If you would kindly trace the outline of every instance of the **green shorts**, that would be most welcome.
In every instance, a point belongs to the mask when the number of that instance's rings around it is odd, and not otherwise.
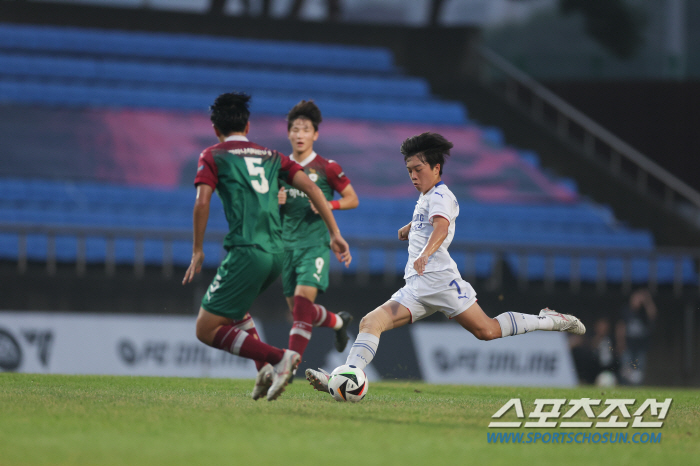
[[[213,314],[237,320],[242,319],[258,295],[273,283],[281,273],[283,253],[273,254],[254,247],[236,247],[230,249],[218,269],[215,277],[204,296],[201,303],[202,308]]]
[[[282,274],[283,278],[283,292],[286,297],[294,296],[295,289],[297,285],[302,285],[316,287],[322,294],[327,289],[329,281],[329,271],[330,251],[329,246],[324,245],[290,250],[285,250],[284,255],[283,270]]]

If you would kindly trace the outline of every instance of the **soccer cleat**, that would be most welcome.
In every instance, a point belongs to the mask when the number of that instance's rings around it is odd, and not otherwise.
[[[553,331],[566,331],[573,334],[580,335],[585,335],[586,329],[582,322],[576,317],[572,315],[559,313],[553,310],[547,308],[540,310],[539,317],[549,317],[554,321]]]
[[[353,316],[346,311],[342,311],[338,313],[337,312],[337,316],[342,319],[343,325],[336,332],[335,347],[338,352],[343,352],[346,347],[349,338],[347,332],[349,324],[353,321]]]
[[[266,395],[272,383],[273,373],[274,372],[272,366],[269,364],[265,364],[260,370],[257,375],[255,380],[255,384],[251,397],[256,400]]]
[[[307,379],[312,387],[317,390],[322,392],[329,393],[328,384],[330,374],[324,370],[319,368],[318,371],[311,369],[306,369],[305,374]]]
[[[284,350],[284,354],[282,360],[273,366],[272,383],[267,393],[267,400],[272,401],[279,397],[279,396],[284,390],[289,381],[293,376],[295,371],[301,360],[299,353],[289,350]]]

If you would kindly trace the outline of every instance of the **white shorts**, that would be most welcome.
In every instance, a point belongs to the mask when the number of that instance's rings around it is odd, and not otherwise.
[[[399,303],[407,308],[411,314],[411,323],[418,321],[439,311],[451,319],[462,313],[477,301],[476,293],[471,284],[462,279],[460,275],[450,270],[434,272],[429,272],[422,275],[414,275],[406,279],[406,285],[395,293],[390,299]]]

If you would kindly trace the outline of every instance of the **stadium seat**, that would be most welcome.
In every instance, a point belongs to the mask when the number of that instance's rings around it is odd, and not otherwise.
[[[316,44],[227,38],[215,38],[182,34],[148,33],[97,30],[61,27],[0,24],[0,48],[28,52],[44,52],[92,55],[98,57],[131,57],[205,61],[220,63],[297,67],[302,63],[307,68],[320,68],[359,72],[392,73],[396,71],[391,53],[384,48]]]
[[[260,114],[283,114],[299,100],[311,94],[324,109],[324,115],[341,118],[371,118],[386,121],[427,122],[462,124],[468,122],[463,105],[453,102],[442,102],[432,97],[426,80],[401,75],[392,63],[392,55],[388,50],[379,48],[215,38],[183,35],[104,31],[74,28],[44,27],[0,24],[0,100],[8,102],[70,106],[122,107],[191,110],[207,108],[213,95],[228,91],[232,88],[255,94],[251,110]]]
[[[516,203],[461,202],[454,244],[506,246],[575,246],[591,253],[580,260],[580,276],[583,281],[595,281],[599,268],[595,253],[623,249],[647,253],[654,251],[654,239],[649,232],[630,229],[616,220],[610,208],[578,200],[576,182],[568,179],[554,179],[540,169],[539,157],[535,153],[507,148],[501,128],[473,126],[462,103],[442,100],[432,95],[427,80],[406,76],[394,65],[391,51],[381,48],[207,37],[181,34],[143,33],[60,27],[0,24],[0,101],[8,104],[54,106],[75,111],[83,107],[156,109],[173,113],[206,110],[215,95],[235,89],[252,93],[251,111],[256,114],[282,116],[302,98],[312,96],[327,118],[365,121],[470,126],[463,142],[475,153],[510,157],[507,169],[520,174],[515,185],[532,173],[548,182],[550,191],[564,194],[552,195],[539,188],[543,196]],[[164,189],[36,179],[0,178],[0,223],[110,228],[144,228],[180,232],[191,228],[193,189]],[[336,218],[346,238],[395,240],[397,229],[408,222],[416,199],[385,199],[363,195],[360,208],[344,212]],[[373,274],[391,270],[402,274],[407,254],[373,249],[356,257],[349,271],[367,266]],[[487,277],[495,267],[496,254],[484,252],[472,254],[455,246],[453,256],[463,274]],[[546,269],[543,257],[529,254],[525,271],[516,254],[506,254],[506,265],[515,273],[541,280]],[[55,238],[56,260],[69,262],[77,260],[78,238],[68,236]],[[26,241],[30,260],[46,261],[49,244],[47,236],[31,234]],[[121,238],[114,243],[115,261],[120,264],[134,264],[136,243],[133,239]],[[86,239],[86,258],[91,263],[105,262],[107,238],[97,236]],[[163,263],[163,240],[148,240],[143,243],[144,261],[152,266]],[[17,260],[18,235],[0,233],[0,259]],[[214,196],[208,230],[224,233],[228,227],[219,199]],[[656,262],[655,274],[660,283],[671,281],[679,264],[665,256]],[[646,257],[634,257],[630,272],[633,282],[647,280],[652,269]],[[186,240],[172,243],[173,263],[188,266],[192,247]],[[605,275],[609,281],[621,281],[626,273],[623,261],[613,258],[605,261]],[[554,278],[569,279],[572,257],[561,256],[554,259]],[[223,254],[220,244],[206,244],[206,266],[216,266]],[[683,258],[680,265],[685,283],[697,280],[691,259]],[[487,163],[481,168],[490,176],[497,169]],[[366,218],[372,218],[372,229],[366,228]],[[333,269],[342,267],[333,261]]]
[[[107,83],[122,83],[135,86],[158,85],[179,85],[186,89],[201,90],[208,87],[227,87],[234,83],[236,87],[253,93],[267,91],[332,94],[340,95],[390,97],[429,99],[430,89],[423,79],[395,76],[384,77],[344,75],[277,70],[268,70],[232,68],[224,68],[202,65],[159,64],[86,58],[30,56],[0,54],[0,77],[18,79],[50,79],[67,78],[96,84]]]

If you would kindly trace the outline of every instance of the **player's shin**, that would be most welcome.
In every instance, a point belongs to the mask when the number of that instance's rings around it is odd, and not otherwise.
[[[355,366],[363,370],[372,360],[376,353],[380,338],[370,333],[359,333],[350,350],[350,352],[346,360],[346,364]]]
[[[294,322],[290,332],[289,343],[289,349],[303,355],[306,348],[311,337],[311,333],[313,326],[313,322],[316,315],[316,310],[313,303],[307,298],[300,296],[295,296],[294,301],[293,316]]]
[[[327,327],[332,329],[337,330],[341,328],[343,324],[343,320],[336,314],[327,310],[323,305],[314,304],[316,314],[313,323],[313,327]]]
[[[251,315],[247,312],[243,319],[237,321],[233,321],[232,324],[235,327],[248,333],[252,337],[257,340],[260,340],[260,338]],[[255,360],[255,364],[258,371],[267,363],[263,360]]]
[[[502,337],[512,336],[526,333],[538,330],[552,330],[553,323],[550,318],[545,318],[535,315],[512,312],[506,312],[495,317],[501,327]]]
[[[214,347],[242,357],[259,361],[263,361],[274,365],[280,362],[284,354],[284,350],[272,346],[252,337],[245,331],[239,329],[232,325],[226,325],[219,328],[212,343],[213,348]]]

